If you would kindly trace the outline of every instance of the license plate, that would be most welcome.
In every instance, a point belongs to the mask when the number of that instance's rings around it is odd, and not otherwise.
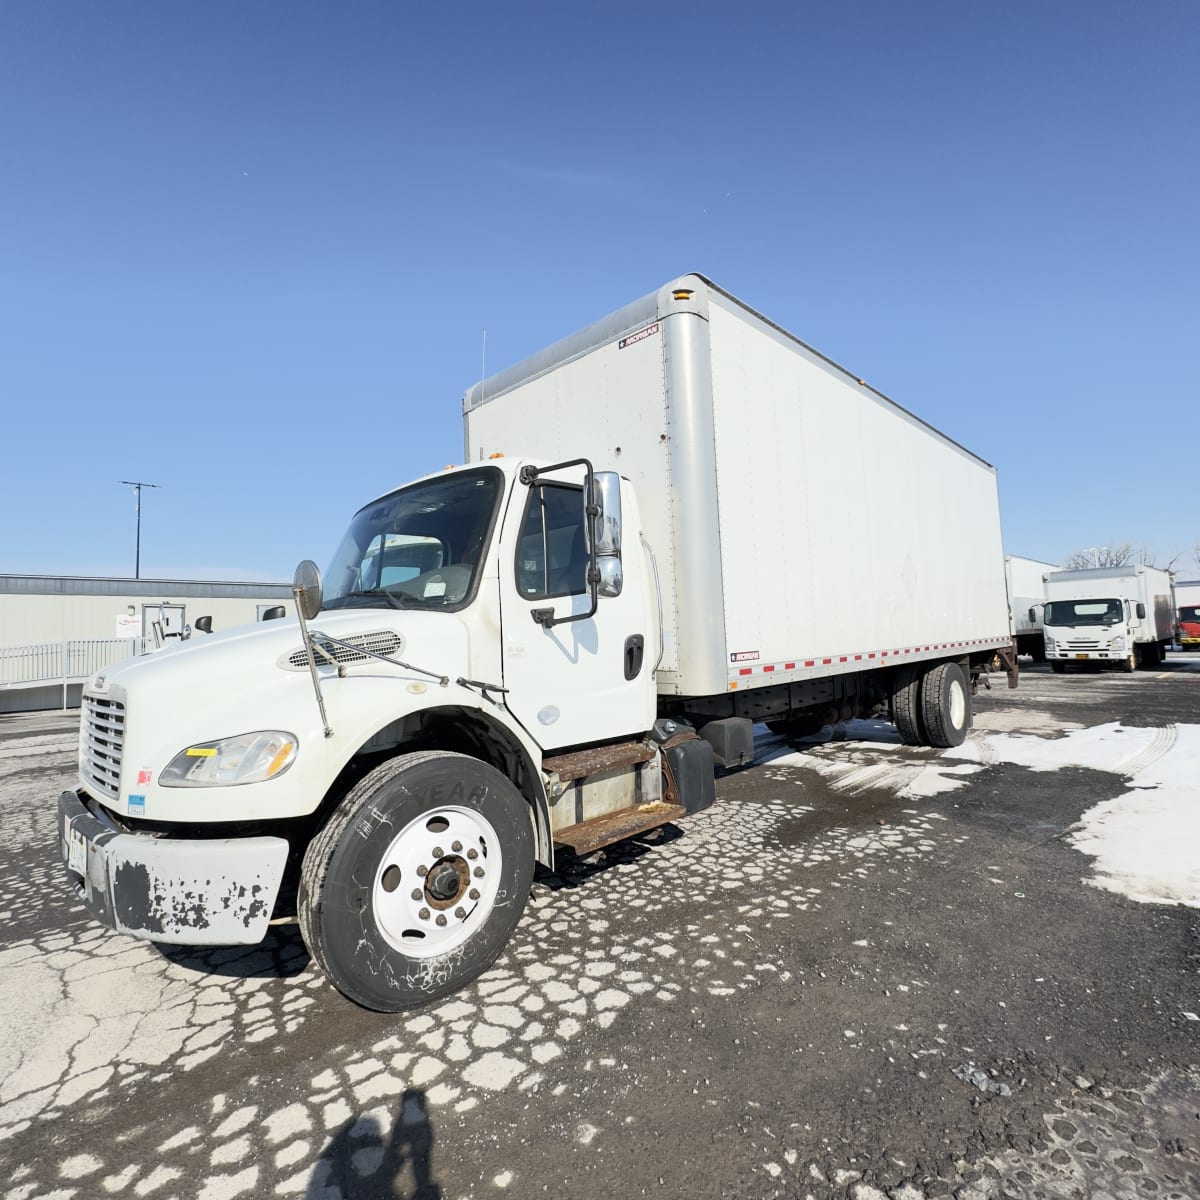
[[[1089,656],[1084,653],[1079,653],[1074,656],[1078,660],[1087,660]]]
[[[81,875],[86,875],[86,862],[87,848],[86,841],[83,835],[72,828],[69,817],[64,817],[64,839],[67,845],[68,869]]]

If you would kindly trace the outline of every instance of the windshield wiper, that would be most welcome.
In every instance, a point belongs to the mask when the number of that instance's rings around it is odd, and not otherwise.
[[[350,591],[335,598],[323,606],[328,609],[341,607],[340,602],[349,599],[374,599],[380,596],[384,597],[392,608],[401,610],[405,607],[395,595],[386,589],[375,589]]]

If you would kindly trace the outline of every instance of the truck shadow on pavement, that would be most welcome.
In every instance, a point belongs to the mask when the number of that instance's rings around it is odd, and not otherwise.
[[[633,863],[686,836],[685,831],[672,822],[601,849],[583,857],[577,857],[567,852],[560,852],[556,857],[556,866],[553,872],[539,866],[535,875],[534,884],[552,891],[574,889],[584,885],[590,880],[620,866]]]
[[[435,1139],[424,1090],[405,1089],[390,1130],[385,1131],[373,1113],[348,1119],[334,1134],[317,1159],[304,1192],[305,1200],[441,1200],[444,1192],[432,1176],[432,1153]]]
[[[311,959],[295,924],[273,927],[264,941],[255,945],[243,946],[202,948],[189,946],[157,944],[157,948],[164,958],[175,965],[200,975],[240,978],[290,978],[304,973]]]

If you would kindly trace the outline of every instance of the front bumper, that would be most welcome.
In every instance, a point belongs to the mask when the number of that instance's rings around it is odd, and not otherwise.
[[[171,944],[202,945],[256,944],[264,938],[289,853],[286,839],[273,837],[179,839],[124,832],[115,825],[102,808],[75,790],[61,793],[57,807],[60,855],[72,886],[93,916],[107,927],[144,939]]]

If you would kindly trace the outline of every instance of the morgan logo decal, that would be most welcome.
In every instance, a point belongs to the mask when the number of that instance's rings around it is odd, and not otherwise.
[[[623,338],[619,341],[618,348],[624,349],[658,333],[659,329],[659,322],[655,323]]]
[[[730,661],[734,663],[742,662],[757,661],[759,658],[759,651],[749,651],[747,652],[735,652],[730,654]]]

